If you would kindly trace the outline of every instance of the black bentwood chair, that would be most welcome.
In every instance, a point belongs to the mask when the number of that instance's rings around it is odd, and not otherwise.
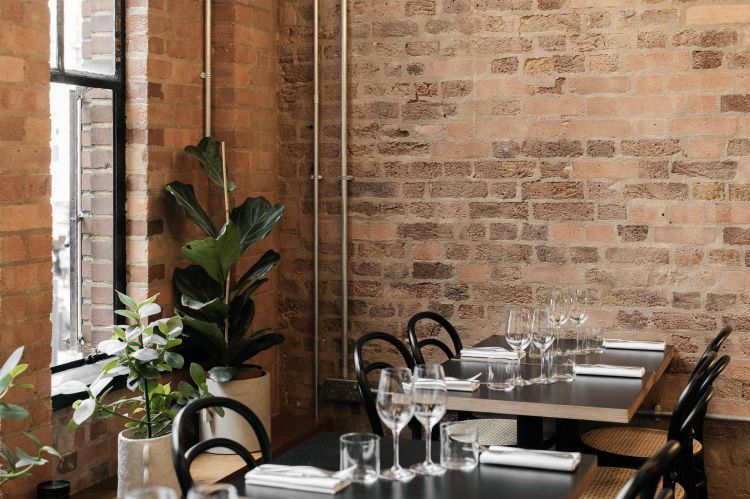
[[[395,366],[381,359],[368,362],[364,361],[364,350],[365,346],[374,342],[384,342],[387,347],[393,347],[400,355],[406,367],[413,370],[415,366],[414,359],[404,344],[395,336],[382,332],[371,332],[363,335],[356,340],[354,348],[354,363],[359,392],[373,433],[383,436],[384,430],[376,409],[376,399],[367,376],[374,371]],[[409,424],[412,434],[412,438],[417,439],[421,438],[421,426],[415,418]]]
[[[267,432],[257,415],[243,404],[235,400],[223,397],[208,397],[192,401],[178,413],[173,425],[172,438],[172,453],[173,461],[183,497],[194,483],[190,474],[190,465],[197,456],[210,449],[218,447],[223,447],[232,450],[244,460],[250,470],[260,464],[254,459],[250,451],[235,441],[225,438],[214,438],[202,441],[188,447],[188,431],[195,428],[200,412],[205,409],[217,407],[233,410],[245,419],[252,428],[256,435],[261,448],[262,462],[269,462],[271,458],[271,448]]]
[[[407,334],[416,364],[425,364],[423,348],[436,347],[450,360],[460,354],[463,347],[461,340],[454,326],[444,317],[436,312],[424,311],[416,314],[409,319],[407,326]],[[464,425],[470,425],[476,427],[480,445],[498,445],[513,446],[517,445],[517,424],[515,419],[495,418],[472,418],[459,424]],[[417,326],[419,322],[425,320],[429,320],[434,322],[447,332],[453,345],[453,350],[445,343],[434,337],[425,338],[420,340],[417,337]],[[462,419],[466,417],[465,413],[461,415]]]
[[[667,477],[668,483],[676,460],[679,455],[681,448],[680,442],[674,440],[670,440],[663,445],[659,451],[650,458],[644,464],[632,477],[618,495],[618,499],[653,499],[655,496],[659,487],[659,483],[663,477]],[[674,489],[669,487],[664,487],[659,493],[659,497],[674,497],[675,493]]]
[[[596,453],[601,464],[605,466],[618,466],[628,468],[635,468],[641,465],[668,440],[678,440],[682,446],[677,482],[681,485],[689,498],[701,497],[700,492],[702,477],[695,470],[696,456],[703,452],[703,443],[695,438],[695,428],[702,424],[713,387],[713,383],[730,362],[729,356],[718,357],[717,353],[711,352],[696,370],[683,391],[674,409],[668,430],[632,427],[617,427],[603,428],[585,433],[581,438],[583,450],[587,452]],[[675,490],[675,497],[680,497],[679,490]]]

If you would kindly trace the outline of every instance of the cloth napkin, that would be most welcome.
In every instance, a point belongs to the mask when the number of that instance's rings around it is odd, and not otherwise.
[[[516,353],[501,347],[469,347],[461,350],[461,359],[471,360],[472,359],[505,359],[516,360],[518,357]]]
[[[577,452],[565,452],[538,450],[527,450],[514,447],[496,446],[490,446],[487,451],[481,453],[480,458],[480,463],[541,469],[572,472],[577,468],[581,460],[581,454]]]
[[[664,351],[666,346],[664,341],[627,340],[618,339],[603,339],[603,345],[605,348],[618,349],[636,350],[659,351]]]
[[[464,391],[471,392],[476,390],[480,387],[480,382],[476,380],[462,379],[455,378],[451,377],[445,377],[445,383],[448,390],[453,391]]]
[[[574,366],[576,375],[610,376],[617,377],[642,378],[646,372],[644,367],[619,366],[600,364],[577,364]]]
[[[318,493],[335,494],[350,485],[350,481],[339,477],[337,473],[309,466],[290,466],[270,464],[264,464],[253,469],[246,473],[244,482],[248,485],[264,486]]]

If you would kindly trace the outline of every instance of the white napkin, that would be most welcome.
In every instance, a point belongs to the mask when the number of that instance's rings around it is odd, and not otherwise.
[[[576,364],[574,367],[576,375],[610,376],[617,377],[642,378],[646,372],[644,367],[619,366],[600,364]]]
[[[465,379],[461,379],[450,377],[445,377],[445,383],[448,390],[453,391],[464,391],[471,392],[476,390],[480,387],[480,382],[476,380]]]
[[[636,350],[657,351],[664,351],[666,346],[664,341],[627,340],[618,339],[603,339],[603,345],[605,348],[616,349]]]
[[[245,478],[246,484],[304,491],[318,493],[335,494],[350,485],[350,481],[339,477],[337,473],[324,470],[310,466],[290,466],[270,464],[264,464],[253,469],[246,473]]]
[[[469,347],[461,350],[461,359],[505,359],[516,360],[518,357],[516,353],[501,347]]]
[[[580,464],[581,454],[577,452],[565,452],[538,450],[532,450],[520,449],[515,447],[495,446],[490,446],[488,451],[482,452],[480,456],[480,463],[489,464],[533,468],[549,470],[573,472]]]

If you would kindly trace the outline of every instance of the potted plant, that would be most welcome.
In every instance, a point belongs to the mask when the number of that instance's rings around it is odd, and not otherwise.
[[[126,308],[115,312],[129,319],[130,326],[113,326],[113,337],[98,344],[99,351],[115,357],[103,365],[99,377],[89,386],[77,381],[67,382],[60,387],[64,393],[87,393],[89,397],[73,403],[74,413],[69,425],[73,430],[93,415],[103,418],[116,417],[123,420],[125,428],[118,436],[118,497],[124,497],[129,490],[140,488],[146,485],[165,486],[179,491],[179,485],[172,465],[170,433],[172,423],[177,414],[190,400],[210,395],[206,382],[206,373],[199,364],[191,364],[189,372],[195,386],[180,380],[175,390],[170,383],[160,383],[163,374],[183,367],[184,360],[181,355],[170,350],[181,344],[183,325],[179,316],[149,321],[149,317],[160,314],[161,308],[155,302],[157,294],[138,304],[126,294],[118,293],[120,300]],[[127,388],[136,395],[107,400],[112,389],[111,382],[116,376],[127,375]]]
[[[197,158],[210,181],[222,188],[224,205],[224,224],[218,230],[196,198],[193,186],[175,180],[164,187],[184,211],[187,217],[206,233],[207,238],[187,242],[181,249],[181,254],[193,264],[175,271],[173,280],[180,302],[176,309],[185,326],[186,342],[202,352],[201,360],[209,372],[209,388],[214,395],[234,398],[248,406],[259,416],[270,435],[270,374],[260,367],[246,363],[253,356],[282,342],[282,335],[267,329],[249,331],[255,314],[255,306],[252,296],[267,280],[265,276],[280,261],[280,254],[273,250],[268,250],[242,274],[233,272],[236,263],[251,246],[267,236],[281,216],[284,208],[283,203],[273,205],[263,197],[248,197],[236,208],[233,204],[234,182],[228,178],[222,143],[211,137],[205,137],[196,145],[187,146],[184,151]],[[216,421],[203,421],[204,436],[230,436],[252,450],[259,448],[255,435],[238,415],[230,413]]]
[[[31,433],[25,433],[36,449],[35,455],[31,455],[20,448],[11,449],[0,438],[0,490],[9,481],[22,477],[28,476],[34,467],[44,465],[47,461],[43,455],[50,455],[61,458],[58,452],[50,446],[42,445],[38,439]],[[14,384],[15,378],[22,374],[28,368],[28,364],[19,364],[23,355],[24,347],[19,347],[8,357],[0,370],[0,424],[5,420],[22,420],[27,419],[29,415],[28,411],[19,405],[2,402],[3,398],[7,395],[11,388],[16,387],[30,389],[34,387],[29,384]]]

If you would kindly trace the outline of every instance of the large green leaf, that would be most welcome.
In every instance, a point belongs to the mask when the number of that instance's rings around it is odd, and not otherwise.
[[[192,299],[186,295],[182,295],[181,300],[182,305],[201,314],[208,321],[217,323],[222,321],[227,317],[230,307],[225,303],[221,297],[214,298],[213,300],[206,302],[201,302]]]
[[[216,139],[212,137],[204,137],[196,146],[190,145],[185,147],[185,152],[197,157],[210,180],[219,186],[223,188],[223,173],[220,142]],[[230,191],[234,190],[235,186],[233,181],[229,180],[227,184]]]
[[[214,358],[220,358],[226,349],[224,334],[217,324],[206,322],[183,314],[182,318],[185,325],[184,336],[195,345],[199,346],[205,353]]]
[[[248,337],[240,339],[231,343],[228,353],[230,366],[238,366],[259,353],[272,347],[281,344],[284,340],[284,336],[278,333],[274,333],[267,330],[261,330]]]
[[[248,293],[244,292],[236,296],[230,304],[229,325],[229,338],[230,342],[243,336],[245,332],[254,319],[255,313],[254,301],[250,298]]]
[[[217,297],[223,296],[224,290],[224,283],[216,281],[208,275],[204,269],[197,265],[191,265],[184,269],[175,268],[174,277],[174,284],[180,293],[200,302],[207,302]]]
[[[240,231],[241,237],[241,251],[245,251],[248,246],[266,237],[283,213],[284,207],[283,203],[278,203],[273,207],[268,200],[263,197],[249,197],[238,207],[233,210],[230,215],[231,220],[236,224]]]
[[[238,289],[242,288],[245,284],[264,277],[280,260],[280,254],[273,250],[268,250],[261,256],[259,260],[242,275],[235,286]]]
[[[16,420],[28,418],[29,414],[27,410],[20,406],[15,404],[10,404],[0,403],[0,420],[5,419],[11,419]]]
[[[194,189],[192,185],[182,183],[178,181],[174,181],[165,186],[165,191],[172,195],[184,211],[185,215],[192,221],[206,232],[210,237],[216,237],[217,233],[216,229],[207,214],[202,207],[195,196]]]
[[[225,281],[232,264],[240,257],[240,232],[235,224],[229,221],[222,229],[217,238],[209,238],[191,242],[182,247],[182,255],[194,263],[202,267],[210,277],[220,283]]]

